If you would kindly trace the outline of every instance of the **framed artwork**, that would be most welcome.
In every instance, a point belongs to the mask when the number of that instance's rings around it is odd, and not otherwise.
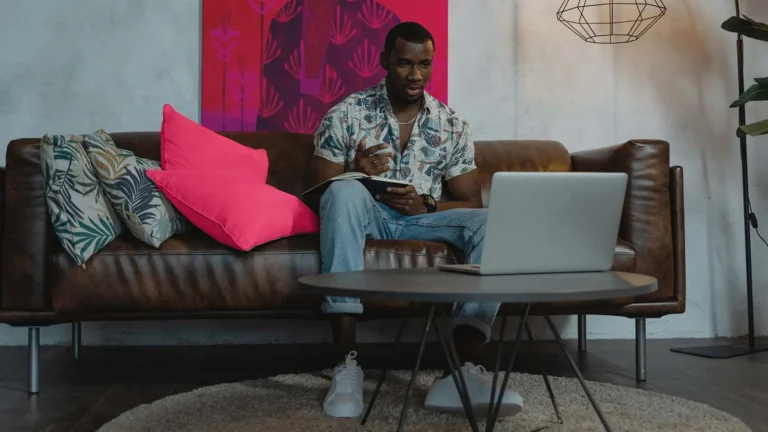
[[[378,65],[387,32],[396,24],[405,21],[417,21],[433,33],[436,46],[432,77],[426,91],[447,104],[448,26],[448,0],[202,0],[202,49],[201,124],[214,131],[277,131],[301,133],[314,133],[322,118],[330,108],[351,93],[379,83],[387,73]]]

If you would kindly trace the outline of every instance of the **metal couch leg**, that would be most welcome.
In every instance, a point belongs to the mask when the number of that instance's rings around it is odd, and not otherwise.
[[[587,348],[586,346],[587,342],[586,317],[586,315],[578,315],[578,352],[586,352]]]
[[[636,327],[636,381],[646,381],[646,318],[638,318],[635,323]]]
[[[28,330],[28,352],[29,356],[28,361],[28,394],[37,394],[39,390],[39,368],[40,334],[40,327],[30,327]]]
[[[80,357],[81,337],[81,322],[72,322],[72,342],[73,356],[77,361]]]

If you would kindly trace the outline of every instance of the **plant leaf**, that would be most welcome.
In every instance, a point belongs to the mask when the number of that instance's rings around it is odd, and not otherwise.
[[[741,106],[751,101],[763,101],[768,100],[768,78],[756,78],[756,83],[749,87],[744,93],[739,96],[739,98],[730,105],[731,108]]]
[[[753,20],[745,16],[743,18],[732,16],[722,23],[721,28],[727,31],[741,34],[746,37],[754,39],[768,42],[768,25]]]
[[[737,137],[743,137],[748,135],[754,137],[768,134],[768,120],[764,120],[741,126],[737,131]]]

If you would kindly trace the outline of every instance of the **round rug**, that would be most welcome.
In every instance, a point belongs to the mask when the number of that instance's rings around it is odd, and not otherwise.
[[[358,420],[329,418],[322,412],[321,403],[330,383],[330,371],[316,374],[283,375],[259,380],[216,385],[167,397],[146,405],[142,405],[124,413],[101,427],[98,432],[161,431],[165,432],[254,431],[284,432],[303,431],[391,431],[396,429],[402,402],[410,375],[410,371],[393,371],[389,373],[366,425],[361,427]],[[704,404],[643,390],[589,381],[587,384],[614,431],[663,431],[728,432],[751,431],[746,425],[736,418]],[[563,420],[559,425],[541,375],[510,374],[510,386],[524,397],[524,410],[517,416],[500,419],[495,431],[603,431],[599,418],[592,408],[576,378],[549,377]],[[423,371],[418,376],[405,429],[409,431],[470,431],[468,422],[463,415],[436,413],[423,409],[423,402],[430,385],[438,375],[438,371]],[[378,371],[371,371],[366,375],[365,390],[366,404],[375,387]],[[484,431],[484,420],[478,426]]]

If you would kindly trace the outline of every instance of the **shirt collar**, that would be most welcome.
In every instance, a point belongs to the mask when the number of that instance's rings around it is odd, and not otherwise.
[[[388,97],[388,93],[386,83],[387,78],[385,76],[376,87],[376,93],[380,106],[392,112],[391,104]],[[424,103],[424,107],[428,116],[437,111],[436,99],[424,91],[423,93]]]

